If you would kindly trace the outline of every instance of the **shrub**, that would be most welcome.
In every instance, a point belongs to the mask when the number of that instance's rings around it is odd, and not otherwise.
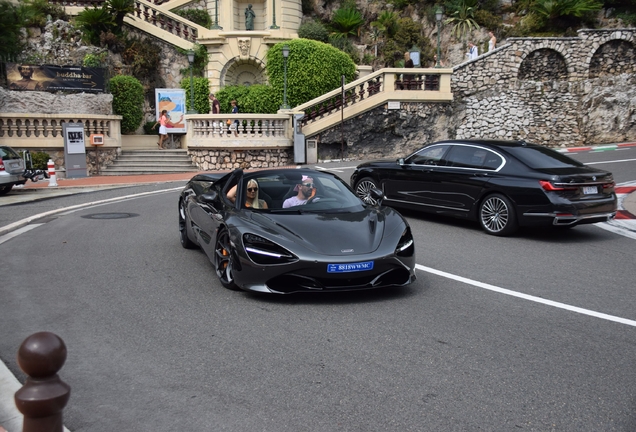
[[[282,47],[287,43],[290,51],[287,64],[287,85],[288,104],[292,107],[299,105],[339,87],[341,83],[341,75],[345,75],[346,82],[351,82],[355,77],[356,65],[345,53],[327,44],[321,42],[305,39],[297,39],[274,45],[267,53],[267,64],[266,68],[270,83],[282,100],[284,77],[284,65],[282,53]]]
[[[126,47],[122,54],[122,59],[126,65],[130,65],[130,73],[141,82],[147,83],[156,82],[161,59],[161,48],[156,44],[148,40],[143,40],[137,37],[126,38]]]
[[[174,13],[192,22],[209,29],[212,24],[212,19],[208,12],[205,10],[191,8],[181,9],[174,11]]]
[[[319,22],[315,21],[310,21],[301,25],[298,32],[299,37],[307,39],[316,40],[322,42],[327,43],[329,39],[329,34],[327,30],[323,24]]]
[[[153,129],[153,127],[156,123],[156,121],[149,121],[144,123],[143,128],[145,136],[146,135],[158,135],[159,133],[159,129],[158,127]]]
[[[47,21],[47,15],[53,21],[60,19],[67,21],[69,18],[64,9],[60,4],[50,3],[46,0],[27,0],[23,3],[23,7],[29,11],[25,14],[26,20],[24,25],[30,27],[36,27],[45,28]]]
[[[499,29],[503,23],[501,16],[496,15],[491,12],[484,10],[479,9],[475,12],[474,16],[477,23],[481,26],[492,31]]]
[[[109,82],[109,87],[113,97],[113,112],[117,115],[122,115],[121,130],[123,134],[131,134],[135,132],[140,125],[143,119],[144,92],[143,87],[137,78],[130,76],[120,75],[112,78]]]
[[[85,55],[81,64],[85,67],[101,67],[105,61],[108,54],[106,51],[99,53],[90,53]]]
[[[215,93],[216,98],[220,101],[221,113],[231,113],[231,100],[236,100],[239,108],[239,112],[243,113],[246,112],[244,103],[247,97],[250,87],[244,86],[227,86]]]
[[[194,109],[199,113],[208,113],[210,110],[209,97],[209,81],[207,78],[199,77],[193,77],[194,103]],[[180,82],[180,86],[186,93],[186,104],[187,110],[191,110],[191,93],[190,78],[186,77]]]
[[[32,169],[38,170],[48,170],[48,160],[52,158],[50,156],[47,152],[33,151],[30,152],[32,164]],[[20,151],[19,154],[24,160],[25,151]],[[27,162],[26,167],[27,169],[31,169],[31,167]]]
[[[195,44],[194,49],[194,55],[195,53],[194,62],[192,67],[193,75],[196,76],[203,76],[207,66],[208,61],[208,57],[207,48],[204,46],[199,44]],[[180,72],[182,76],[189,76],[190,72],[190,67],[188,67],[181,69]],[[187,51],[179,48],[176,50],[183,55],[187,57]]]

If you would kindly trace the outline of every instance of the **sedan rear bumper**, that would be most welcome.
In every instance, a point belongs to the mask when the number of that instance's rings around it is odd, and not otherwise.
[[[614,219],[616,215],[616,211],[611,212],[607,212],[579,215],[575,215],[559,213],[524,213],[523,217],[536,217],[550,219],[552,220],[552,225],[559,226],[566,226],[578,224],[586,224],[591,223],[606,222]]]

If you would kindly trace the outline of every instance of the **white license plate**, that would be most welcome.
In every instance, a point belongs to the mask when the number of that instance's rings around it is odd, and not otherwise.
[[[374,261],[368,261],[366,262],[351,263],[339,264],[328,264],[327,269],[327,273],[341,273],[356,272],[363,271],[372,270],[374,266]]]
[[[598,188],[595,186],[586,186],[588,187],[583,187],[583,194],[594,194],[598,193]]]
[[[12,162],[14,163],[10,163],[10,166],[13,168],[18,168],[20,164],[17,162]]]

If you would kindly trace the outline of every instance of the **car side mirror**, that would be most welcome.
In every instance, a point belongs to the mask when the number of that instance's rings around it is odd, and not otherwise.
[[[201,200],[202,201],[206,203],[213,203],[217,201],[218,199],[218,193],[215,191],[211,191],[209,192],[200,196]]]
[[[376,201],[378,206],[382,205],[382,202],[385,198],[383,191],[377,188],[371,188],[369,192],[372,199]]]
[[[404,158],[399,158],[397,161],[400,166],[403,166],[404,164]]]

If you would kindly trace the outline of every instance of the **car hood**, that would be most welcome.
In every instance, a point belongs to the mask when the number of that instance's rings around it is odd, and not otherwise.
[[[275,237],[268,235],[271,240],[281,242],[281,237],[317,253],[327,255],[338,255],[349,254],[354,255],[370,253],[378,249],[382,241],[387,222],[386,213],[372,209],[366,209],[358,212],[323,214],[325,213],[291,213],[277,214],[251,212],[251,220],[263,230],[265,235],[274,233]]]

